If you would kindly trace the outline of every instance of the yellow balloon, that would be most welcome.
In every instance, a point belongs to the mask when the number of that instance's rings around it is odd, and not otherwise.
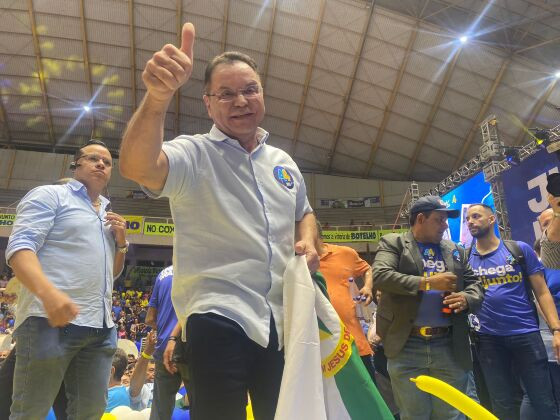
[[[114,414],[108,413],[104,413],[101,418],[101,420],[117,420],[116,416]]]
[[[498,418],[479,404],[452,386],[438,379],[425,375],[421,375],[416,378],[409,378],[421,390],[427,392],[439,398],[463,413],[469,418],[479,420],[498,420]]]
[[[247,420],[254,420],[254,414],[253,416],[252,406],[250,400],[249,401],[247,407],[246,405],[247,416]]]

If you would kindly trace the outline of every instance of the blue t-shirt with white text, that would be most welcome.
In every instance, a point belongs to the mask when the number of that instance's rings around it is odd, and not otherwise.
[[[496,250],[481,256],[473,245],[469,261],[475,274],[479,276],[486,291],[482,306],[475,315],[473,325],[476,331],[485,334],[503,336],[508,336],[533,332],[540,330],[534,308],[528,297],[525,284],[529,279],[524,278],[522,268],[501,241],[499,246]],[[517,240],[517,242],[525,258],[527,275],[532,275],[539,272],[543,272],[544,268],[533,249],[526,243]]]
[[[431,290],[422,292],[421,300],[416,318],[414,322],[414,326],[419,326],[442,327],[451,325],[451,321],[450,317],[444,315],[441,310],[443,305],[443,300],[444,292],[435,290]],[[424,271],[422,276],[427,277],[447,271],[442,255],[440,245],[436,244],[423,243],[417,242],[422,256]]]
[[[160,272],[155,281],[152,293],[148,306],[153,307],[157,309],[157,339],[156,348],[154,354],[154,358],[161,361],[169,338],[177,322],[177,317],[171,299],[171,294],[173,275],[173,266],[169,266]]]

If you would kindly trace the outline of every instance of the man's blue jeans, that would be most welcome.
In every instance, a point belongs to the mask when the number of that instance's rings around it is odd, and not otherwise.
[[[497,336],[478,333],[477,353],[492,402],[493,413],[500,419],[516,420],[520,418],[520,403],[517,393],[518,386],[512,372],[516,373],[522,381],[523,387],[529,398],[533,407],[541,420],[560,419],[555,402],[549,371],[547,353],[539,332],[508,336]]]
[[[426,339],[418,337],[410,337],[401,351],[396,357],[388,359],[388,369],[395,398],[400,411],[400,419],[405,420],[457,420],[466,418],[460,412],[438,398],[418,389],[410,379],[422,375],[430,375],[445,382],[466,394],[468,381],[468,372],[462,369],[457,363],[453,355],[451,337],[447,336],[439,338]],[[468,347],[465,351],[469,351]]]
[[[107,391],[113,356],[116,349],[116,331],[114,327],[100,329],[70,325],[63,328],[51,328],[46,318],[38,317],[28,317],[15,331],[17,353],[10,420],[34,420],[45,419],[64,379],[68,401],[67,412],[69,420],[80,419],[99,419],[103,414],[106,404]]]

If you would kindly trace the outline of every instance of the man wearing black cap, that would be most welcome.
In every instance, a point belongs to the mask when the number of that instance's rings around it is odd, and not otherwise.
[[[393,389],[402,419],[460,419],[465,418],[458,411],[439,399],[417,389],[410,379],[422,375],[431,375],[466,393],[468,379],[467,372],[472,369],[472,363],[468,338],[468,324],[466,312],[476,310],[481,304],[484,292],[481,283],[468,264],[465,250],[442,238],[448,227],[446,219],[459,217],[459,210],[449,210],[445,204],[438,196],[427,196],[419,199],[412,205],[410,219],[411,230],[405,233],[384,235],[381,239],[373,266],[374,284],[382,293],[377,312],[377,331],[383,342]]]

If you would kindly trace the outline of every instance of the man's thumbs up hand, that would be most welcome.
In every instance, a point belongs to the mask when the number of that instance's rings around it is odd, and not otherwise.
[[[167,44],[159,51],[153,54],[152,58],[147,62],[142,77],[145,84],[149,95],[155,100],[163,102],[168,102],[172,97],[177,89],[187,82],[191,75],[193,66],[193,51],[195,35],[195,31],[194,26],[190,23],[185,23],[182,29],[181,46],[178,48],[171,44]]]

